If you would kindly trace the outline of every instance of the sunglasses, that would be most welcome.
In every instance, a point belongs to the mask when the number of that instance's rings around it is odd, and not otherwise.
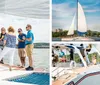
[[[22,31],[17,31],[20,32]]]

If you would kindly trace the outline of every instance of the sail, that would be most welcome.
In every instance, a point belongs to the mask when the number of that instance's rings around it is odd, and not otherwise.
[[[86,18],[84,12],[84,11],[80,3],[78,1],[78,18],[77,16],[78,20],[78,30],[77,28],[78,34],[80,34],[81,35],[86,33],[87,31],[87,29]]]
[[[75,24],[75,16],[74,16],[70,27],[68,31],[68,34],[66,35],[73,35],[74,34]]]

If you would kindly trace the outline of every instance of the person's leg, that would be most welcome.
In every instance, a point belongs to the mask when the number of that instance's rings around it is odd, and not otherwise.
[[[3,49],[3,46],[0,46],[0,55]],[[0,62],[2,64],[4,64],[3,59],[3,57]]]
[[[18,49],[18,52],[21,64],[21,68],[23,65],[22,54],[22,49],[20,49],[22,48]]]
[[[26,52],[24,48],[22,50],[22,58],[21,56],[22,60],[22,66],[24,67],[25,66],[25,62]]]
[[[3,57],[0,62],[2,64],[4,64],[3,59]],[[0,55],[2,51],[2,48],[0,48]]]
[[[1,51],[0,56],[0,62],[2,58],[9,52],[9,48],[7,47],[3,47],[5,48]]]
[[[28,52],[29,62],[29,66],[32,67],[33,67],[33,61],[32,56],[33,58],[33,51],[32,53],[33,49],[33,45],[31,43],[28,47]]]
[[[33,67],[33,63],[32,56],[29,56],[29,66],[32,67]]]
[[[20,60],[22,66],[21,57],[21,49],[18,49],[18,53]]]
[[[21,57],[22,61],[22,67],[26,66],[25,65],[25,57]]]
[[[14,54],[15,52],[15,48],[10,48],[9,51],[9,70],[11,71],[12,70],[11,67],[13,64]]]
[[[73,54],[71,52],[70,57],[70,61],[73,60]]]
[[[29,67],[25,69],[28,70],[33,70],[33,61],[32,57],[33,51],[32,53],[33,49],[33,45],[31,44],[26,46],[26,50],[29,61]]]

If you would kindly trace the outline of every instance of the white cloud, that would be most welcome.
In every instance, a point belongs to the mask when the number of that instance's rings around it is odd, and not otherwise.
[[[100,12],[100,9],[88,9],[90,10],[85,10],[85,12]]]
[[[86,2],[89,3],[89,4],[86,5],[85,4],[82,6],[85,12],[88,12],[89,13],[90,12],[91,13],[91,12],[100,12],[100,8],[97,5],[100,4],[100,1],[99,0],[97,0],[94,2],[94,0],[89,0]],[[89,3],[89,2],[91,2]],[[91,4],[90,4],[91,3]]]
[[[55,12],[53,13],[54,15],[59,15],[59,17],[68,17],[68,16],[72,16],[74,12],[75,13],[75,8],[71,8],[71,7],[70,8],[68,3],[62,3],[62,4],[54,4],[52,8],[53,8],[53,12]],[[55,13],[55,14],[54,13]]]
[[[5,27],[7,29],[10,25],[14,27],[16,29],[16,33],[17,33],[17,29],[20,28],[22,28],[25,33],[26,33],[26,26],[27,24],[31,24],[32,26],[32,30],[34,34],[35,38],[35,42],[49,42],[49,36],[50,30],[49,32],[50,27],[50,23],[49,19],[39,19],[27,18],[15,16],[9,15],[2,15],[1,13],[0,20],[0,28],[3,27]]]
[[[72,18],[74,17],[75,11],[76,9],[75,8],[71,8],[69,5],[69,3],[64,3],[60,4],[53,4],[53,8],[52,6],[53,10],[53,28],[64,28],[62,29],[67,28],[69,28],[69,26],[71,23]]]

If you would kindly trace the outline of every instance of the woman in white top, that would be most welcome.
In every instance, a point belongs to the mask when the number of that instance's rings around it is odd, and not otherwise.
[[[4,39],[4,48],[2,52],[0,54],[0,60],[6,55],[8,55],[9,59],[9,69],[11,72],[11,67],[13,64],[13,59],[16,46],[16,37],[14,28],[11,26],[8,28],[8,33],[6,35]]]

